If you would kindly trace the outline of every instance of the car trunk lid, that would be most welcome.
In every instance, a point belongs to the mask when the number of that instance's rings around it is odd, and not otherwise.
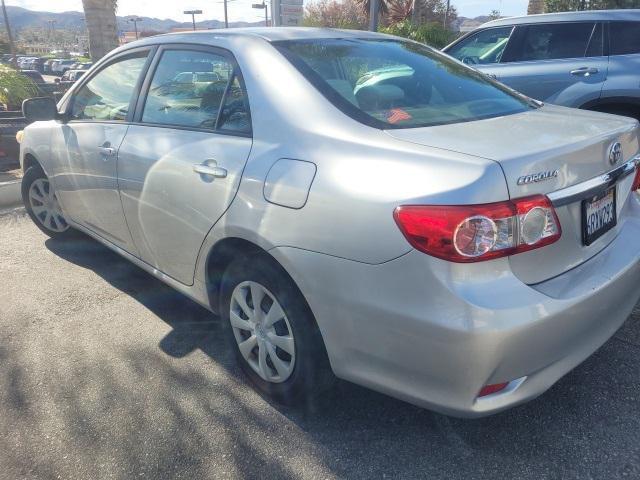
[[[584,196],[575,195],[567,202],[565,192],[581,193],[606,173],[616,169],[637,155],[639,149],[637,121],[627,118],[554,106],[544,107],[519,114],[471,122],[423,128],[389,130],[387,134],[402,140],[482,157],[498,162],[503,170],[511,199],[537,194],[543,194],[564,199],[555,206],[563,232],[561,239],[553,245],[512,256],[510,260],[512,270],[524,283],[535,284],[556,276],[582,263],[603,249],[615,236],[624,223],[626,200],[630,194],[633,175],[622,176],[615,181],[617,225],[589,245],[584,243],[582,203]],[[612,146],[619,141],[622,153],[618,160],[612,163],[609,156]]]

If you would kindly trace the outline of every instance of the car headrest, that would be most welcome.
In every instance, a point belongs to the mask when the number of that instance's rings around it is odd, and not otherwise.
[[[391,106],[396,102],[404,98],[404,92],[399,86],[388,84],[377,84],[362,87],[357,93],[356,97],[361,108],[368,110],[383,108],[387,108]]]

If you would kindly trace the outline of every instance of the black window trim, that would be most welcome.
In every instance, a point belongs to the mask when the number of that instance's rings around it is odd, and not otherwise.
[[[507,53],[512,53],[509,49],[512,45],[511,40],[520,34],[520,30],[533,26],[567,24],[587,24],[591,23],[594,25],[582,57],[571,57],[548,59],[526,60],[517,60],[501,62],[503,64],[520,64],[544,62],[558,61],[585,58],[598,58],[596,57],[585,57],[592,35],[597,24],[602,22],[598,20],[573,20],[567,21],[558,22],[560,21],[540,22],[526,23],[514,25],[514,29],[510,37],[510,40],[506,48],[501,60],[508,56]]]
[[[232,52],[221,47],[206,45],[186,43],[169,43],[158,45],[152,62],[147,71],[136,102],[132,123],[136,125],[208,133],[248,138],[253,138],[253,127],[247,90],[241,70]],[[165,51],[177,51],[192,51],[216,54],[225,58],[232,66],[233,70],[225,89],[218,112],[214,128],[200,128],[174,124],[147,122],[141,120],[151,84],[159,63]],[[222,109],[224,105],[229,86],[237,76],[244,94],[249,123],[249,132],[244,132],[229,130],[222,130],[218,128],[218,124]]]
[[[155,53],[157,49],[156,45],[128,49],[108,58],[94,71],[89,75],[82,75],[77,85],[72,90],[68,98],[62,100],[63,109],[63,113],[68,123],[96,123],[126,125],[131,124],[134,117],[134,109],[136,102],[139,97],[140,91]],[[83,87],[106,68],[127,58],[146,51],[147,57],[135,86],[130,100],[129,107],[125,120],[83,119],[74,119],[70,117],[77,94]]]

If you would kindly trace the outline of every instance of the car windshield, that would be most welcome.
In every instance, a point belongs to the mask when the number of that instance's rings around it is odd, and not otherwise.
[[[465,66],[436,51],[417,43],[391,39],[323,39],[319,40],[293,40],[274,42],[279,51],[292,62],[295,67],[335,105],[347,114],[363,123],[382,129],[419,127],[464,122],[519,113],[535,107],[533,102],[475,70]]]

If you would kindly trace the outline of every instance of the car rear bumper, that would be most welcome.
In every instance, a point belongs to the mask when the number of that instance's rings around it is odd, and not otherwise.
[[[381,265],[364,264],[293,248],[277,248],[270,251],[288,270],[305,295],[318,321],[334,371],[339,377],[424,407],[455,416],[474,417],[492,414],[539,396],[564,375],[588,357],[614,334],[628,317],[640,295],[640,206],[634,201],[633,216],[627,217],[617,236],[609,246],[585,263],[551,280],[532,286],[523,283],[511,273],[507,258],[473,264],[452,264],[415,251]],[[481,398],[477,396],[483,385],[510,382],[506,390]]]

